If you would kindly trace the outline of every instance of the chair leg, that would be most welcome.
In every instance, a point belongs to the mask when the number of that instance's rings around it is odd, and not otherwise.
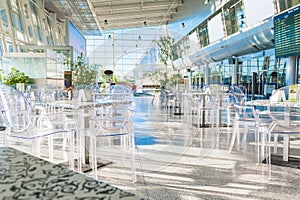
[[[50,135],[48,138],[48,154],[49,158],[51,161],[52,163],[54,159],[53,151],[54,151],[53,139],[53,135]]]
[[[69,168],[73,170],[74,168],[74,136],[75,132],[73,131],[71,131],[65,134],[68,134],[66,138],[69,138],[67,139],[69,147],[68,149],[69,159],[68,157],[69,161]],[[79,163],[78,159],[77,157],[77,162]]]
[[[267,162],[268,172],[268,176],[270,180],[271,178],[271,169],[272,171],[271,166],[271,144],[270,146],[271,139],[271,135],[272,134],[268,133],[268,144],[269,142],[268,146],[267,144],[268,158],[265,159],[269,160],[265,162]]]
[[[90,136],[90,141],[91,139],[90,144],[91,149],[92,165],[93,176],[96,180],[98,178],[97,165],[97,151],[96,153],[97,149],[97,144],[96,137],[94,136]]]
[[[63,140],[62,150],[65,151],[67,148],[67,142],[68,144],[67,138],[64,137]]]
[[[129,142],[128,140],[129,146],[129,150],[131,162],[131,167],[132,175],[133,183],[136,183],[137,181],[136,171],[135,158],[135,145],[134,136],[134,132],[132,132],[129,136]]]
[[[236,139],[238,132],[239,127],[239,123],[236,121],[234,126],[234,130],[232,135],[230,144],[229,149],[229,153],[231,153]]]
[[[260,162],[260,129],[259,131],[256,127],[255,129],[255,141],[256,145],[255,143],[257,150],[257,166]]]
[[[244,146],[246,142],[247,138],[248,130],[249,130],[248,125],[246,122],[244,126],[244,131],[242,139],[242,146]]]
[[[276,134],[274,134],[274,153],[277,153],[277,149],[278,139],[278,135]]]

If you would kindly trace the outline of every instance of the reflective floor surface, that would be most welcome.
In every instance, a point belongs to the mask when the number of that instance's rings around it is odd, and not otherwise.
[[[272,177],[270,180],[268,175],[266,165],[261,163],[257,165],[256,147],[254,141],[254,130],[250,131],[247,137],[247,142],[239,149],[235,146],[233,151],[229,154],[228,149],[233,127],[225,127],[220,129],[204,128],[198,128],[187,123],[185,115],[175,115],[161,108],[157,99],[151,99],[153,97],[135,98],[134,124],[136,145],[135,162],[138,180],[136,183],[132,183],[131,172],[128,163],[124,165],[113,164],[99,169],[99,179],[106,181],[112,184],[135,193],[149,199],[171,200],[180,199],[194,200],[195,199],[300,199],[300,179],[299,177],[300,169],[286,167],[272,166]],[[292,154],[300,156],[298,149],[300,144],[296,139],[292,143]],[[278,148],[279,154],[282,148]]]
[[[129,156],[125,154],[125,159],[121,159],[117,149],[111,148],[98,149],[102,161],[112,161],[112,163],[98,169],[98,179],[139,195],[146,199],[161,200],[176,200],[184,199],[188,200],[205,199],[300,199],[300,169],[276,166],[272,166],[272,179],[269,178],[265,164],[257,163],[256,148],[253,129],[248,135],[246,143],[239,149],[235,146],[232,152],[228,153],[229,144],[232,132],[232,127],[224,127],[219,129],[209,128],[197,128],[186,121],[186,115],[174,115],[160,106],[158,100],[151,97],[136,97],[134,104],[134,123],[136,150],[135,155],[135,165],[137,177],[137,181],[133,183]],[[300,156],[300,141],[295,139],[291,141],[291,154]],[[278,153],[282,150],[279,144]]]

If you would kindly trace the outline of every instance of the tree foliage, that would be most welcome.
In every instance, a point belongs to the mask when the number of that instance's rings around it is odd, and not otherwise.
[[[159,58],[162,63],[166,66],[168,65],[168,60],[173,61],[173,57],[175,53],[175,51],[174,38],[173,38],[169,36],[160,36],[159,41],[158,39],[157,44],[159,48]]]
[[[14,67],[12,67],[10,72],[9,72],[7,76],[4,77],[4,82],[2,83],[13,86],[17,84],[18,83],[23,83],[28,84],[32,82],[32,80],[28,77],[30,76],[26,76],[25,73],[19,70]]]
[[[81,54],[73,64],[73,62],[66,62],[65,65],[67,65],[68,69],[72,71],[72,83],[74,86],[83,85],[91,85],[96,83],[96,82],[98,71],[97,67],[93,66],[89,67],[86,62],[84,57]]]

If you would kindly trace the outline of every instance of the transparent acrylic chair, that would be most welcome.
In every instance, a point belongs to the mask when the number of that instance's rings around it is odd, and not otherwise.
[[[95,97],[94,115],[90,122],[91,132],[90,130],[91,144],[91,148],[93,168],[93,174],[94,178],[98,178],[97,165],[97,159],[103,155],[103,150],[97,150],[100,148],[103,149],[104,146],[106,146],[105,150],[110,147],[119,147],[121,151],[121,164],[127,160],[125,154],[129,154],[129,161],[131,166],[132,178],[134,183],[136,180],[135,164],[134,149],[135,151],[134,133],[132,121],[132,112],[131,103],[133,96],[131,89],[127,86],[114,86],[100,93]],[[100,105],[96,102],[101,102],[102,105]],[[120,159],[120,158],[113,157],[116,159]]]
[[[272,146],[275,154],[277,152],[278,144],[278,136],[283,136],[282,153],[282,160],[288,162],[289,158],[290,138],[293,138],[293,142],[299,141],[300,129],[300,115],[299,117],[300,109],[300,84],[296,85],[291,85],[284,87],[280,88],[273,93],[270,98],[267,108],[268,112],[270,116],[273,121],[273,125],[269,127],[265,134],[266,143],[262,143],[266,149],[267,157],[266,162],[267,160],[269,176],[271,178],[271,152]]]
[[[257,148],[257,160],[258,164],[260,160],[260,152],[259,143],[260,133],[265,131],[270,122],[270,118],[262,118],[263,113],[255,109],[255,107],[246,105],[247,98],[246,94],[247,94],[245,86],[241,86],[235,85],[237,86],[231,86],[230,89],[231,96],[230,99],[233,107],[235,111],[234,121],[233,122],[234,124],[233,131],[229,146],[229,153],[231,153],[236,140],[238,149],[240,148],[240,139],[244,143],[246,142],[247,136],[249,132],[249,126],[254,127],[255,137],[255,141]],[[243,125],[244,131],[242,139],[240,137],[240,129]]]
[[[14,141],[23,142],[31,142],[31,152],[35,155],[39,157],[41,156],[42,141],[47,138],[48,144],[48,156],[51,161],[55,160],[54,159],[54,137],[62,139],[63,138],[68,138],[68,159],[70,168],[74,168],[73,157],[73,132],[67,129],[64,122],[65,116],[60,114],[56,114],[52,113],[51,115],[45,114],[44,110],[39,111],[40,114],[36,114],[37,110],[32,109],[31,105],[27,98],[20,92],[14,88],[8,85],[0,84],[0,97],[2,110],[5,116],[6,123],[7,129],[5,132],[5,144],[10,144],[8,143]],[[52,120],[60,120],[60,126],[53,125]]]

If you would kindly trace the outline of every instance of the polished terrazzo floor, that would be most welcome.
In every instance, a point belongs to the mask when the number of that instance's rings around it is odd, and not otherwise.
[[[272,178],[269,179],[265,164],[257,164],[256,147],[254,141],[254,133],[252,129],[247,137],[247,142],[239,149],[235,146],[233,151],[229,154],[228,149],[233,127],[225,127],[217,129],[209,128],[198,128],[188,123],[185,115],[174,115],[160,106],[157,99],[153,101],[152,97],[137,97],[134,104],[134,125],[136,146],[135,159],[135,165],[137,177],[137,182],[133,182],[130,164],[130,156],[125,155],[125,159],[121,159],[117,149],[111,148],[98,149],[102,161],[113,162],[98,169],[98,178],[115,186],[132,192],[147,199],[160,200],[175,200],[184,199],[188,200],[203,199],[300,199],[300,169],[286,167],[272,166]],[[300,145],[299,140],[293,140],[291,152],[295,155],[300,155]],[[277,151],[280,153],[281,147]]]
[[[254,140],[254,131],[252,130],[247,138],[247,143],[238,150],[236,146],[230,155],[228,152],[229,143],[231,136],[232,128],[225,127],[217,130],[210,128],[196,128],[187,123],[185,115],[175,115],[160,108],[159,104],[156,100],[151,104],[153,98],[140,98],[136,100],[134,117],[135,121],[135,132],[137,139],[136,165],[138,177],[138,182],[133,184],[131,181],[130,171],[125,172],[124,168],[115,168],[111,166],[99,169],[100,174],[99,178],[149,199],[173,200],[178,199],[293,199],[300,199],[300,170],[292,168],[284,167],[272,166],[272,176],[271,180],[269,179],[266,166],[263,164],[257,164],[256,157],[256,150]],[[297,153],[297,141],[293,141],[294,148],[292,153]]]

